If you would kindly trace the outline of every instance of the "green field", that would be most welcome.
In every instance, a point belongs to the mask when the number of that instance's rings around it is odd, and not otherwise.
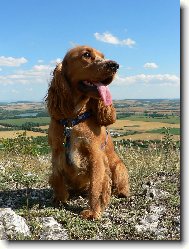
[[[8,119],[0,120],[0,124],[2,125],[5,124],[9,124],[12,126],[21,126],[27,122],[38,123],[40,124],[38,125],[45,125],[49,124],[50,120],[50,118],[48,117],[31,117],[29,118],[22,118]],[[121,120],[141,121],[148,122],[160,122],[174,124],[179,124],[180,122],[180,118],[176,116],[171,117],[171,116],[168,118],[151,118],[143,116],[133,115],[132,116],[119,118]]]
[[[169,116],[166,118],[156,118],[148,117],[144,116],[134,115],[127,117],[129,116],[124,117],[124,115],[118,119],[126,120],[125,119],[134,121],[138,121],[153,122],[160,122],[174,124],[179,124],[180,122],[180,117],[176,116]]]
[[[169,128],[169,134],[174,135],[180,135],[180,128]],[[153,133],[164,134],[165,132],[165,128],[161,128],[159,129],[155,129],[148,131],[145,132],[149,133]]]
[[[179,139],[180,131],[180,105],[179,101],[171,100],[173,101],[161,100],[123,100],[115,103],[117,114],[117,120],[115,124],[109,127],[112,128],[122,136],[131,136],[128,138],[135,139],[142,139],[144,140],[149,139],[149,132],[155,136],[150,135],[151,139],[161,139],[163,132],[163,127],[171,128],[170,130],[170,134],[175,136],[173,138],[177,140]],[[44,135],[48,128],[47,126],[50,122],[50,118],[45,107],[43,103],[24,103],[14,104],[9,104],[0,106],[0,137],[5,138],[10,137],[9,131],[25,130],[34,132],[36,136]],[[26,116],[34,113],[38,116]],[[26,115],[22,116],[18,117],[18,115]],[[157,137],[158,133],[161,136]]]
[[[45,125],[49,124],[50,120],[50,118],[48,117],[32,117],[28,118],[22,118],[10,119],[0,120],[0,124],[2,125],[7,124],[5,125],[18,126],[22,126],[24,124],[29,122],[34,123],[38,123],[40,125]]]

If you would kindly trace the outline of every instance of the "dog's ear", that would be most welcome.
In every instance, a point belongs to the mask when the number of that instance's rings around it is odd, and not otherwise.
[[[111,124],[115,123],[116,119],[116,111],[113,105],[113,104],[106,106],[102,100],[92,99],[89,101],[91,102],[90,104],[92,111],[93,115],[95,118],[97,123],[102,126],[107,126]]]
[[[62,63],[59,63],[54,70],[52,80],[51,80],[46,99],[47,106],[49,114],[56,119],[60,119],[63,118],[68,117],[71,112],[72,114],[73,108],[73,104],[71,97],[71,92],[69,84],[66,79],[65,76],[64,67],[63,69]]]

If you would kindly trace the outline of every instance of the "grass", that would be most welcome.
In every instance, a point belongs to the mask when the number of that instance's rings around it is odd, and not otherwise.
[[[161,128],[159,129],[155,129],[147,131],[145,132],[154,133],[163,134],[165,129],[166,128]],[[180,128],[169,128],[170,132],[170,134],[175,135],[180,135]]]
[[[49,124],[50,120],[50,118],[48,117],[32,117],[28,118],[18,118],[10,119],[0,120],[1,125],[5,125],[3,124],[14,126],[21,126],[27,122],[38,123],[40,124],[38,125],[44,125]]]
[[[159,117],[161,118],[155,118],[143,116],[136,115],[132,115],[128,117],[126,116],[125,118],[124,116],[119,119],[122,120],[126,120],[124,119],[128,120],[137,121],[154,122],[160,122],[172,124],[180,124],[180,117],[176,116],[168,116],[168,118],[164,117],[166,118]]]
[[[128,168],[130,177],[131,195],[129,198],[119,198],[112,196],[110,205],[104,212],[101,220],[95,221],[89,221],[81,219],[79,212],[88,205],[87,199],[81,196],[70,199],[67,206],[62,206],[55,208],[52,204],[52,191],[49,187],[48,182],[48,176],[51,170],[51,158],[50,154],[39,154],[35,149],[36,145],[27,139],[23,141],[22,137],[18,138],[15,142],[11,140],[10,144],[0,152],[0,198],[5,206],[11,207],[20,215],[25,217],[32,233],[27,239],[32,240],[38,240],[41,230],[40,217],[51,216],[64,226],[68,234],[69,240],[180,240],[180,233],[178,221],[180,214],[180,152],[168,130],[166,130],[162,143],[158,144],[149,142],[147,149],[137,146],[133,147],[132,144],[125,144],[122,142],[115,142],[115,148]],[[147,216],[152,216],[157,208],[162,208],[163,212],[159,215],[157,229],[155,230],[149,228],[147,223],[141,232],[142,222]],[[10,239],[19,240],[20,238],[16,236]]]

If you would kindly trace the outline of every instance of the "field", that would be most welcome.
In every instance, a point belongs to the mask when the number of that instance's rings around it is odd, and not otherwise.
[[[48,117],[33,117],[29,118],[27,117],[25,118],[18,118],[10,119],[0,120],[1,126],[6,125],[4,124],[9,124],[11,126],[21,126],[26,123],[32,122],[33,123],[39,123],[37,124],[41,125],[49,123],[50,118]]]
[[[125,100],[115,101],[118,117],[117,122],[109,127],[114,143],[115,149],[128,169],[130,182],[131,196],[127,198],[122,198],[112,195],[110,204],[100,220],[94,221],[83,220],[80,216],[80,212],[89,205],[86,196],[73,196],[66,205],[53,206],[53,193],[48,183],[48,178],[51,171],[51,153],[47,140],[47,133],[49,121],[48,115],[42,103],[13,103],[0,105],[0,239],[13,240],[122,240],[135,241],[154,240],[163,241],[167,240],[180,241],[180,229],[181,225],[180,214],[180,193],[181,189],[180,178],[180,100]],[[9,210],[19,220],[18,224],[19,230],[15,229],[15,220],[4,213]],[[22,226],[19,224],[22,218]],[[27,234],[23,228],[27,228]]]
[[[178,141],[180,140],[180,104],[179,100],[123,100],[121,101],[114,101],[117,113],[117,119],[116,123],[110,126],[111,132],[114,140],[128,139],[135,140],[162,140],[164,131],[164,127],[169,128],[174,139]],[[25,103],[11,103],[0,105],[0,138],[10,138],[11,136],[15,137],[17,133],[21,134],[22,130],[27,130],[27,136],[43,136],[47,132],[50,119],[43,103],[35,103],[31,102]]]
[[[14,131],[0,131],[0,138],[5,138],[3,139],[10,138],[15,138],[19,135],[23,134],[23,130],[18,130]],[[46,136],[46,134],[44,133],[37,132],[31,131],[27,131],[26,134],[26,136],[31,137],[35,137]]]
[[[147,122],[143,121],[123,120],[117,120],[115,124],[111,125],[110,128],[120,136],[114,139],[118,140],[122,139],[141,140],[162,140],[163,136],[164,136],[163,131],[164,133],[164,127],[169,128],[173,132],[173,137],[175,140],[179,140],[180,138],[179,134],[178,136],[178,131],[180,135],[180,124],[173,124],[161,122],[156,122],[149,121]],[[177,134],[174,134],[176,132],[177,130]],[[128,135],[127,136],[128,133],[132,133]]]

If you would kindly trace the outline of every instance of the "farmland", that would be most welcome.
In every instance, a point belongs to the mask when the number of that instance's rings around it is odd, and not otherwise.
[[[162,140],[165,128],[169,129],[173,137],[176,141],[180,140],[180,100],[118,100],[113,102],[117,112],[117,122],[109,127],[114,140],[128,139],[133,140]],[[44,104],[41,102],[37,103],[33,102],[19,102],[17,103],[6,103],[0,104],[0,138],[6,138],[15,137],[20,134],[25,130],[27,131],[26,136],[44,136],[47,134],[48,126],[50,119]]]

